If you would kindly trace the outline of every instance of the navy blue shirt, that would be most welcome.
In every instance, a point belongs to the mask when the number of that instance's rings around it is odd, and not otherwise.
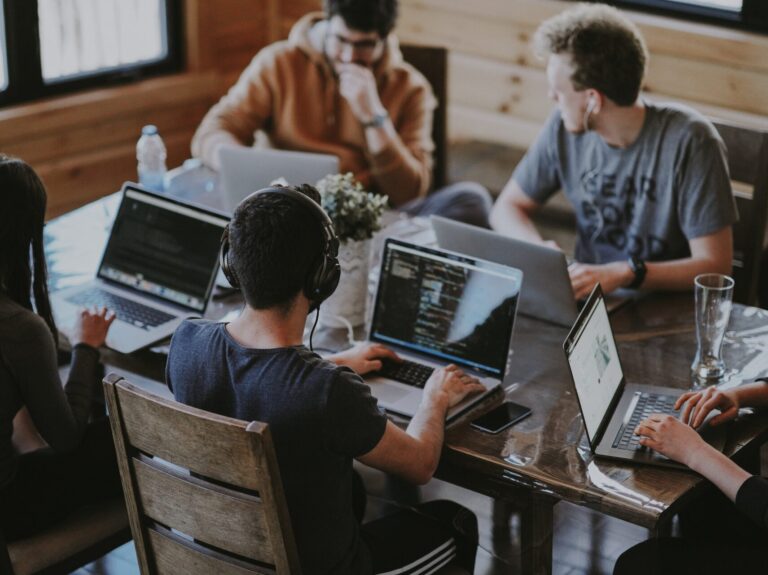
[[[359,525],[354,515],[352,503],[352,459],[370,451],[382,439],[387,421],[362,379],[352,371],[325,361],[302,346],[270,349],[251,349],[241,346],[229,335],[224,324],[198,320],[183,322],[173,336],[167,366],[166,381],[178,401],[219,414],[248,421],[254,420],[269,423],[301,562],[305,573],[371,573],[369,554],[359,535]]]

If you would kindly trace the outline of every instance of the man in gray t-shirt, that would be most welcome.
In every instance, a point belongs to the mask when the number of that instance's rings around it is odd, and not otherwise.
[[[712,125],[703,116],[684,106],[650,104],[639,97],[647,53],[639,31],[614,8],[592,5],[572,8],[543,23],[535,35],[537,52],[548,55],[547,73],[550,95],[558,106],[504,189],[491,214],[491,225],[498,231],[531,241],[543,242],[530,217],[561,188],[576,212],[578,237],[574,264],[569,268],[575,297],[584,298],[598,281],[606,293],[622,287],[654,289],[690,289],[697,274],[707,272],[730,273],[732,257],[732,224],[738,219],[730,185],[724,144]]]

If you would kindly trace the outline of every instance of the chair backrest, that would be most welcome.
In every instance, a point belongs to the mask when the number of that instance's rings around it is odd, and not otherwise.
[[[405,61],[409,63],[424,75],[431,85],[438,104],[434,114],[433,121],[432,136],[435,147],[431,191],[438,189],[446,184],[447,174],[447,50],[443,47],[436,47],[409,45],[402,45],[401,50]]]
[[[298,557],[268,425],[257,422],[249,423],[213,414],[153,395],[131,384],[118,375],[110,374],[104,381],[113,434],[129,517],[142,575],[174,573],[199,574],[300,573]]]
[[[760,267],[766,240],[766,220],[768,216],[768,132],[717,122],[713,122],[727,148],[730,176],[733,183],[733,191],[739,212],[739,222],[734,225],[734,257],[733,274],[735,281],[734,301],[752,305],[757,302],[758,284],[760,277]]]

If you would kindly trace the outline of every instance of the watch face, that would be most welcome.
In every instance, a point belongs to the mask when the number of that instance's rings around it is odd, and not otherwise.
[[[372,119],[364,124],[365,127],[381,127],[385,123],[389,116],[386,112],[374,115]]]

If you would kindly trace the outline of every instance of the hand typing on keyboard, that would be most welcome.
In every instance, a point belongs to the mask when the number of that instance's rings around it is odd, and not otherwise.
[[[395,362],[402,362],[401,358],[392,350],[384,345],[366,342],[358,344],[347,350],[328,356],[326,359],[336,364],[348,367],[361,376],[370,372],[378,371],[382,369],[382,359],[391,360]]]
[[[480,383],[478,379],[467,374],[455,365],[451,364],[443,368],[435,369],[427,381],[424,390],[424,400],[444,401],[448,409],[456,405],[469,395],[484,391],[485,387]]]
[[[109,329],[116,316],[112,311],[105,307],[100,309],[83,309],[78,316],[75,322],[70,340],[73,346],[82,343],[97,349],[104,344]]]
[[[701,425],[702,425],[711,411],[718,409],[721,413],[711,418],[709,425],[716,425],[733,419],[738,415],[740,404],[736,389],[722,391],[713,386],[701,391],[687,392],[680,396],[675,405],[676,409],[684,408],[679,419],[697,429]]]
[[[692,462],[696,460],[701,449],[712,449],[701,438],[699,434],[691,427],[682,422],[672,415],[652,414],[640,422],[635,430],[636,434],[640,436],[640,444],[655,450],[669,458],[684,464],[690,467]]]

